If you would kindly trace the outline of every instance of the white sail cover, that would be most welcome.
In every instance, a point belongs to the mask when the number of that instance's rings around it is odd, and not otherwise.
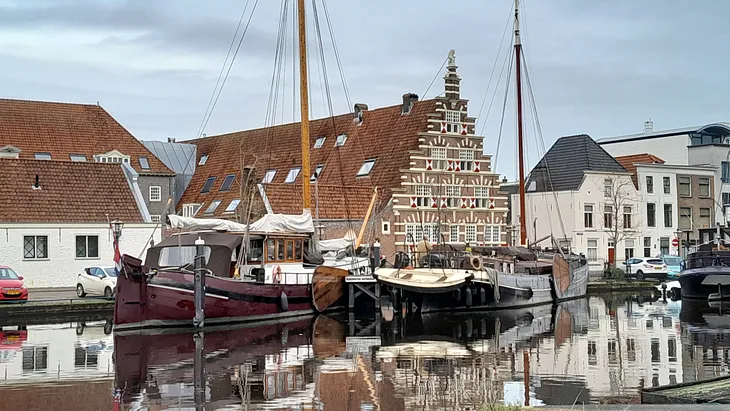
[[[265,232],[314,233],[314,228],[313,221],[310,213],[304,213],[300,215],[274,214],[267,214],[263,217],[250,225],[250,231],[255,232]],[[204,219],[188,217],[183,217],[175,215],[168,215],[170,222],[172,228],[177,228],[189,231],[198,231],[205,230],[226,231],[245,232],[247,227],[246,224],[242,224],[231,221],[220,219]]]
[[[343,250],[354,243],[353,241],[350,241],[344,238],[338,238],[340,239],[321,240],[317,242],[317,247],[320,252],[337,251]]]

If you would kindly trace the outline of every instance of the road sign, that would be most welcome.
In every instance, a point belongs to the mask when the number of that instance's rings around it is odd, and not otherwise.
[[[678,247],[679,245],[679,240],[677,238],[673,238],[672,241],[672,246],[674,247]]]

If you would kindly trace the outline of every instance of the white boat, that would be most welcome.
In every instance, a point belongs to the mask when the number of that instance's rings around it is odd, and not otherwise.
[[[473,271],[460,269],[415,268],[398,269],[396,268],[379,268],[375,270],[374,277],[382,283],[403,290],[418,293],[428,293],[430,294],[452,292],[461,288],[469,281],[475,277]]]

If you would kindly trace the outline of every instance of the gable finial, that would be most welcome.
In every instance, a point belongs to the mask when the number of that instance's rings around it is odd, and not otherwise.
[[[456,61],[455,50],[453,49],[451,49],[448,54],[448,67],[452,67],[456,65]]]

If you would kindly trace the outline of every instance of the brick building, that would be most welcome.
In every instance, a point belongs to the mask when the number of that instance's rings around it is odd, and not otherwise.
[[[419,101],[417,94],[404,94],[402,104],[371,110],[365,104],[355,104],[354,113],[310,121],[311,148],[310,153],[312,176],[301,176],[300,124],[296,123],[202,138],[185,142],[197,145],[196,171],[178,206],[178,214],[203,218],[224,218],[244,221],[244,198],[255,183],[253,219],[263,212],[284,213],[302,213],[302,177],[311,179],[312,214],[323,238],[341,238],[349,231],[359,232],[371,201],[373,207],[363,241],[368,242],[379,236],[386,256],[426,235],[434,242],[499,245],[506,242],[507,195],[500,192],[500,177],[491,170],[491,157],[483,155],[483,137],[475,135],[475,118],[468,116],[468,101],[460,97],[460,78],[452,56],[444,80],[444,93],[435,99]]]

